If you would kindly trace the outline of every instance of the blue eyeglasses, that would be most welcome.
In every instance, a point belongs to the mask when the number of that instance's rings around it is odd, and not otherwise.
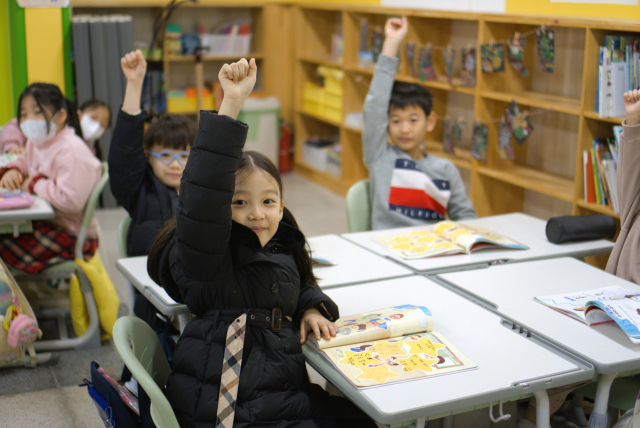
[[[180,165],[185,166],[188,160],[189,156],[189,152],[185,151],[181,152],[177,155],[168,150],[165,150],[158,153],[152,152],[148,150],[146,152],[151,155],[157,158],[162,164],[167,165],[171,165],[176,159]]]

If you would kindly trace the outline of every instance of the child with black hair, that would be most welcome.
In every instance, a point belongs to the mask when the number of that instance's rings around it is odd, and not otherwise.
[[[73,259],[76,239],[80,229],[88,200],[101,176],[101,166],[82,139],[82,132],[75,105],[64,97],[57,85],[42,83],[33,83],[24,90],[18,101],[19,111],[17,120],[22,132],[27,138],[25,152],[5,168],[0,169],[0,187],[23,190],[37,195],[48,201],[54,209],[56,215],[51,221],[33,221],[33,232],[14,237],[7,235],[0,236],[0,257],[8,265],[35,275],[54,264]],[[90,225],[83,249],[84,260],[88,260],[95,254],[98,245],[97,224],[95,218]]]
[[[397,54],[401,43],[407,32],[407,19],[390,18],[385,25],[385,40],[364,105],[363,151],[371,182],[372,214],[372,225],[374,230],[419,225],[443,220],[447,217],[453,220],[476,218],[476,213],[465,191],[464,185],[457,169],[450,161],[430,155],[422,150],[425,134],[435,128],[437,118],[432,109],[432,96],[424,86],[393,81],[398,63]]]
[[[141,110],[141,96],[147,65],[140,50],[126,54],[121,60],[121,67],[127,80],[124,101],[114,128],[108,156],[110,175],[110,187],[115,198],[131,217],[131,223],[127,232],[126,248],[128,257],[147,255],[152,244],[165,222],[176,214],[180,181],[196,132],[195,123],[184,116],[173,114],[162,115],[152,122],[145,131],[146,112]],[[162,329],[163,323],[156,315],[158,311],[145,297],[136,291],[134,310],[135,314],[144,320],[156,330]]]
[[[95,99],[90,99],[82,104],[77,111],[79,119],[81,134],[77,134],[85,140],[93,154],[102,159],[99,147],[95,147],[95,141],[97,141],[111,124],[111,113],[108,104],[103,101]],[[24,152],[26,148],[27,137],[21,132],[17,117],[10,121],[5,125],[0,133],[0,153],[16,154],[20,154]]]
[[[255,84],[257,70],[255,59],[243,61],[224,65],[218,76],[225,94],[219,113],[201,110],[198,133],[181,182],[180,198],[176,219],[167,224],[154,244],[148,258],[148,274],[173,297],[183,301],[195,316],[187,325],[179,339],[165,393],[181,427],[259,427],[375,428],[375,423],[345,398],[330,396],[318,386],[309,383],[301,347],[309,335],[329,340],[337,334],[332,320],[339,318],[338,307],[317,285],[305,239],[290,211],[285,207],[281,177],[276,166],[265,156],[257,152],[243,151],[248,127],[235,119]]]

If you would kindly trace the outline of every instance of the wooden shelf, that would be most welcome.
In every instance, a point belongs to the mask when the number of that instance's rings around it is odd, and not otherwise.
[[[589,203],[584,200],[585,199],[581,199],[577,201],[577,205],[582,208],[588,209],[588,210],[602,214],[608,215],[616,219],[620,218],[619,214],[615,214],[612,209],[607,206],[599,204]]]
[[[443,150],[441,142],[433,141],[427,141],[425,144],[425,151],[429,154],[449,160],[455,165],[460,168],[470,170],[472,165],[472,159],[469,150],[456,147],[454,154],[449,154]]]
[[[358,128],[346,125],[342,125],[342,129],[343,128],[348,131],[355,133],[362,134],[363,130],[362,128]]]
[[[530,91],[514,92],[482,91],[481,96],[485,98],[509,103],[513,100],[518,104],[546,110],[555,111],[579,116],[581,112],[580,99]]]
[[[325,117],[310,113],[306,112],[302,110],[298,110],[298,113],[304,116],[329,124],[336,127],[340,127],[341,123]]]
[[[299,57],[298,60],[299,60],[306,63],[318,65],[323,65],[331,67],[339,68],[343,68],[343,64],[335,62],[328,59],[324,59],[305,56],[303,57]]]
[[[199,111],[195,110],[183,110],[185,111],[177,110],[167,110],[167,113],[170,114],[189,115],[198,115],[199,113]]]
[[[478,173],[492,178],[559,199],[568,202],[573,202],[574,188],[574,182],[571,178],[524,166],[515,165],[508,169],[495,169],[484,166],[478,166]]]
[[[71,5],[75,8],[132,8],[165,7],[168,2],[160,0],[74,0]],[[249,1],[238,1],[234,2],[222,0],[201,0],[196,3],[188,3],[180,7],[207,7],[230,8],[241,8],[260,7],[264,6],[267,2]]]
[[[202,56],[201,59],[203,62],[212,61],[233,61],[238,60],[242,58],[249,58],[262,59],[263,55],[259,53],[251,53],[244,55],[232,55],[210,56]],[[167,60],[169,62],[190,62],[195,63],[195,56],[181,56],[179,57],[168,57]],[[156,61],[163,61],[161,60],[153,60]]]
[[[605,122],[608,122],[617,125],[621,125],[622,123],[625,119],[625,117],[599,117],[598,113],[594,111],[586,111],[582,113],[585,115],[584,116],[588,118]]]
[[[341,195],[345,196],[350,187],[355,183],[347,183],[334,175],[327,172],[316,169],[302,162],[295,161],[294,164],[294,172],[304,176],[309,179],[320,184]]]

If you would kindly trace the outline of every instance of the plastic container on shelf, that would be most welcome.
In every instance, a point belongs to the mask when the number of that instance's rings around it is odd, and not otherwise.
[[[178,57],[182,56],[182,33],[181,26],[176,24],[170,24],[166,26],[165,37],[165,50],[166,54],[170,57]]]
[[[238,116],[238,120],[248,125],[248,133],[245,145],[245,150],[250,150],[257,151],[267,156],[277,166],[279,165],[280,115],[281,104],[276,96],[269,96],[271,97],[259,98],[251,97],[246,100],[244,105]]]
[[[322,66],[318,66],[318,72],[324,79],[324,88],[327,92],[342,96],[343,92],[342,81],[344,77],[344,71],[340,69],[332,67]]]
[[[251,34],[237,35],[205,34],[201,36],[201,43],[203,48],[205,48],[205,56],[212,56],[235,55],[241,56],[248,54],[250,50]]]
[[[339,178],[341,177],[341,148],[340,144],[333,144],[335,145],[329,146],[325,149],[326,157],[326,171],[331,174]]]
[[[188,88],[172,88],[167,93],[167,111],[170,113],[198,113],[198,107],[197,92],[196,88],[190,87]],[[208,88],[203,88],[203,110],[214,110],[214,98],[211,92]]]

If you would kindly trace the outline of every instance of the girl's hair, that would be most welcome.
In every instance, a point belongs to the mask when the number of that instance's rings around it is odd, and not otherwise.
[[[18,123],[20,123],[20,109],[24,98],[31,95],[44,115],[44,106],[53,111],[54,114],[63,109],[67,111],[67,118],[65,124],[74,128],[76,134],[82,139],[84,139],[80,125],[80,122],[75,104],[64,96],[57,85],[45,83],[33,83],[25,88],[18,100],[18,111],[17,113]],[[47,119],[47,131],[49,131],[49,121],[53,118]]]
[[[105,102],[101,100],[95,99],[89,99],[82,104],[79,108],[83,113],[88,109],[94,109],[102,107],[107,109],[109,114],[108,127],[110,128],[112,125],[112,118],[111,111],[109,105]]]
[[[251,151],[244,151],[236,171],[236,176],[242,180],[258,171],[263,171],[270,175],[277,183],[282,199],[283,193],[283,188],[281,176],[277,168],[269,158],[259,152]],[[161,255],[165,247],[173,236],[177,226],[177,222],[175,216],[166,222],[149,251],[147,268],[150,276],[156,283],[160,284],[159,272]],[[305,245],[293,254],[294,259],[299,273],[301,286],[312,285],[317,285],[318,280],[314,275],[312,267],[313,262],[307,249],[308,247],[305,237]],[[282,221],[299,230],[298,224],[290,210],[285,206],[283,210],[283,216]]]
[[[163,114],[150,124],[143,136],[143,145],[146,150],[151,150],[154,145],[158,145],[164,148],[175,150],[187,150],[194,142],[197,130],[194,122],[187,117],[177,114]]]

